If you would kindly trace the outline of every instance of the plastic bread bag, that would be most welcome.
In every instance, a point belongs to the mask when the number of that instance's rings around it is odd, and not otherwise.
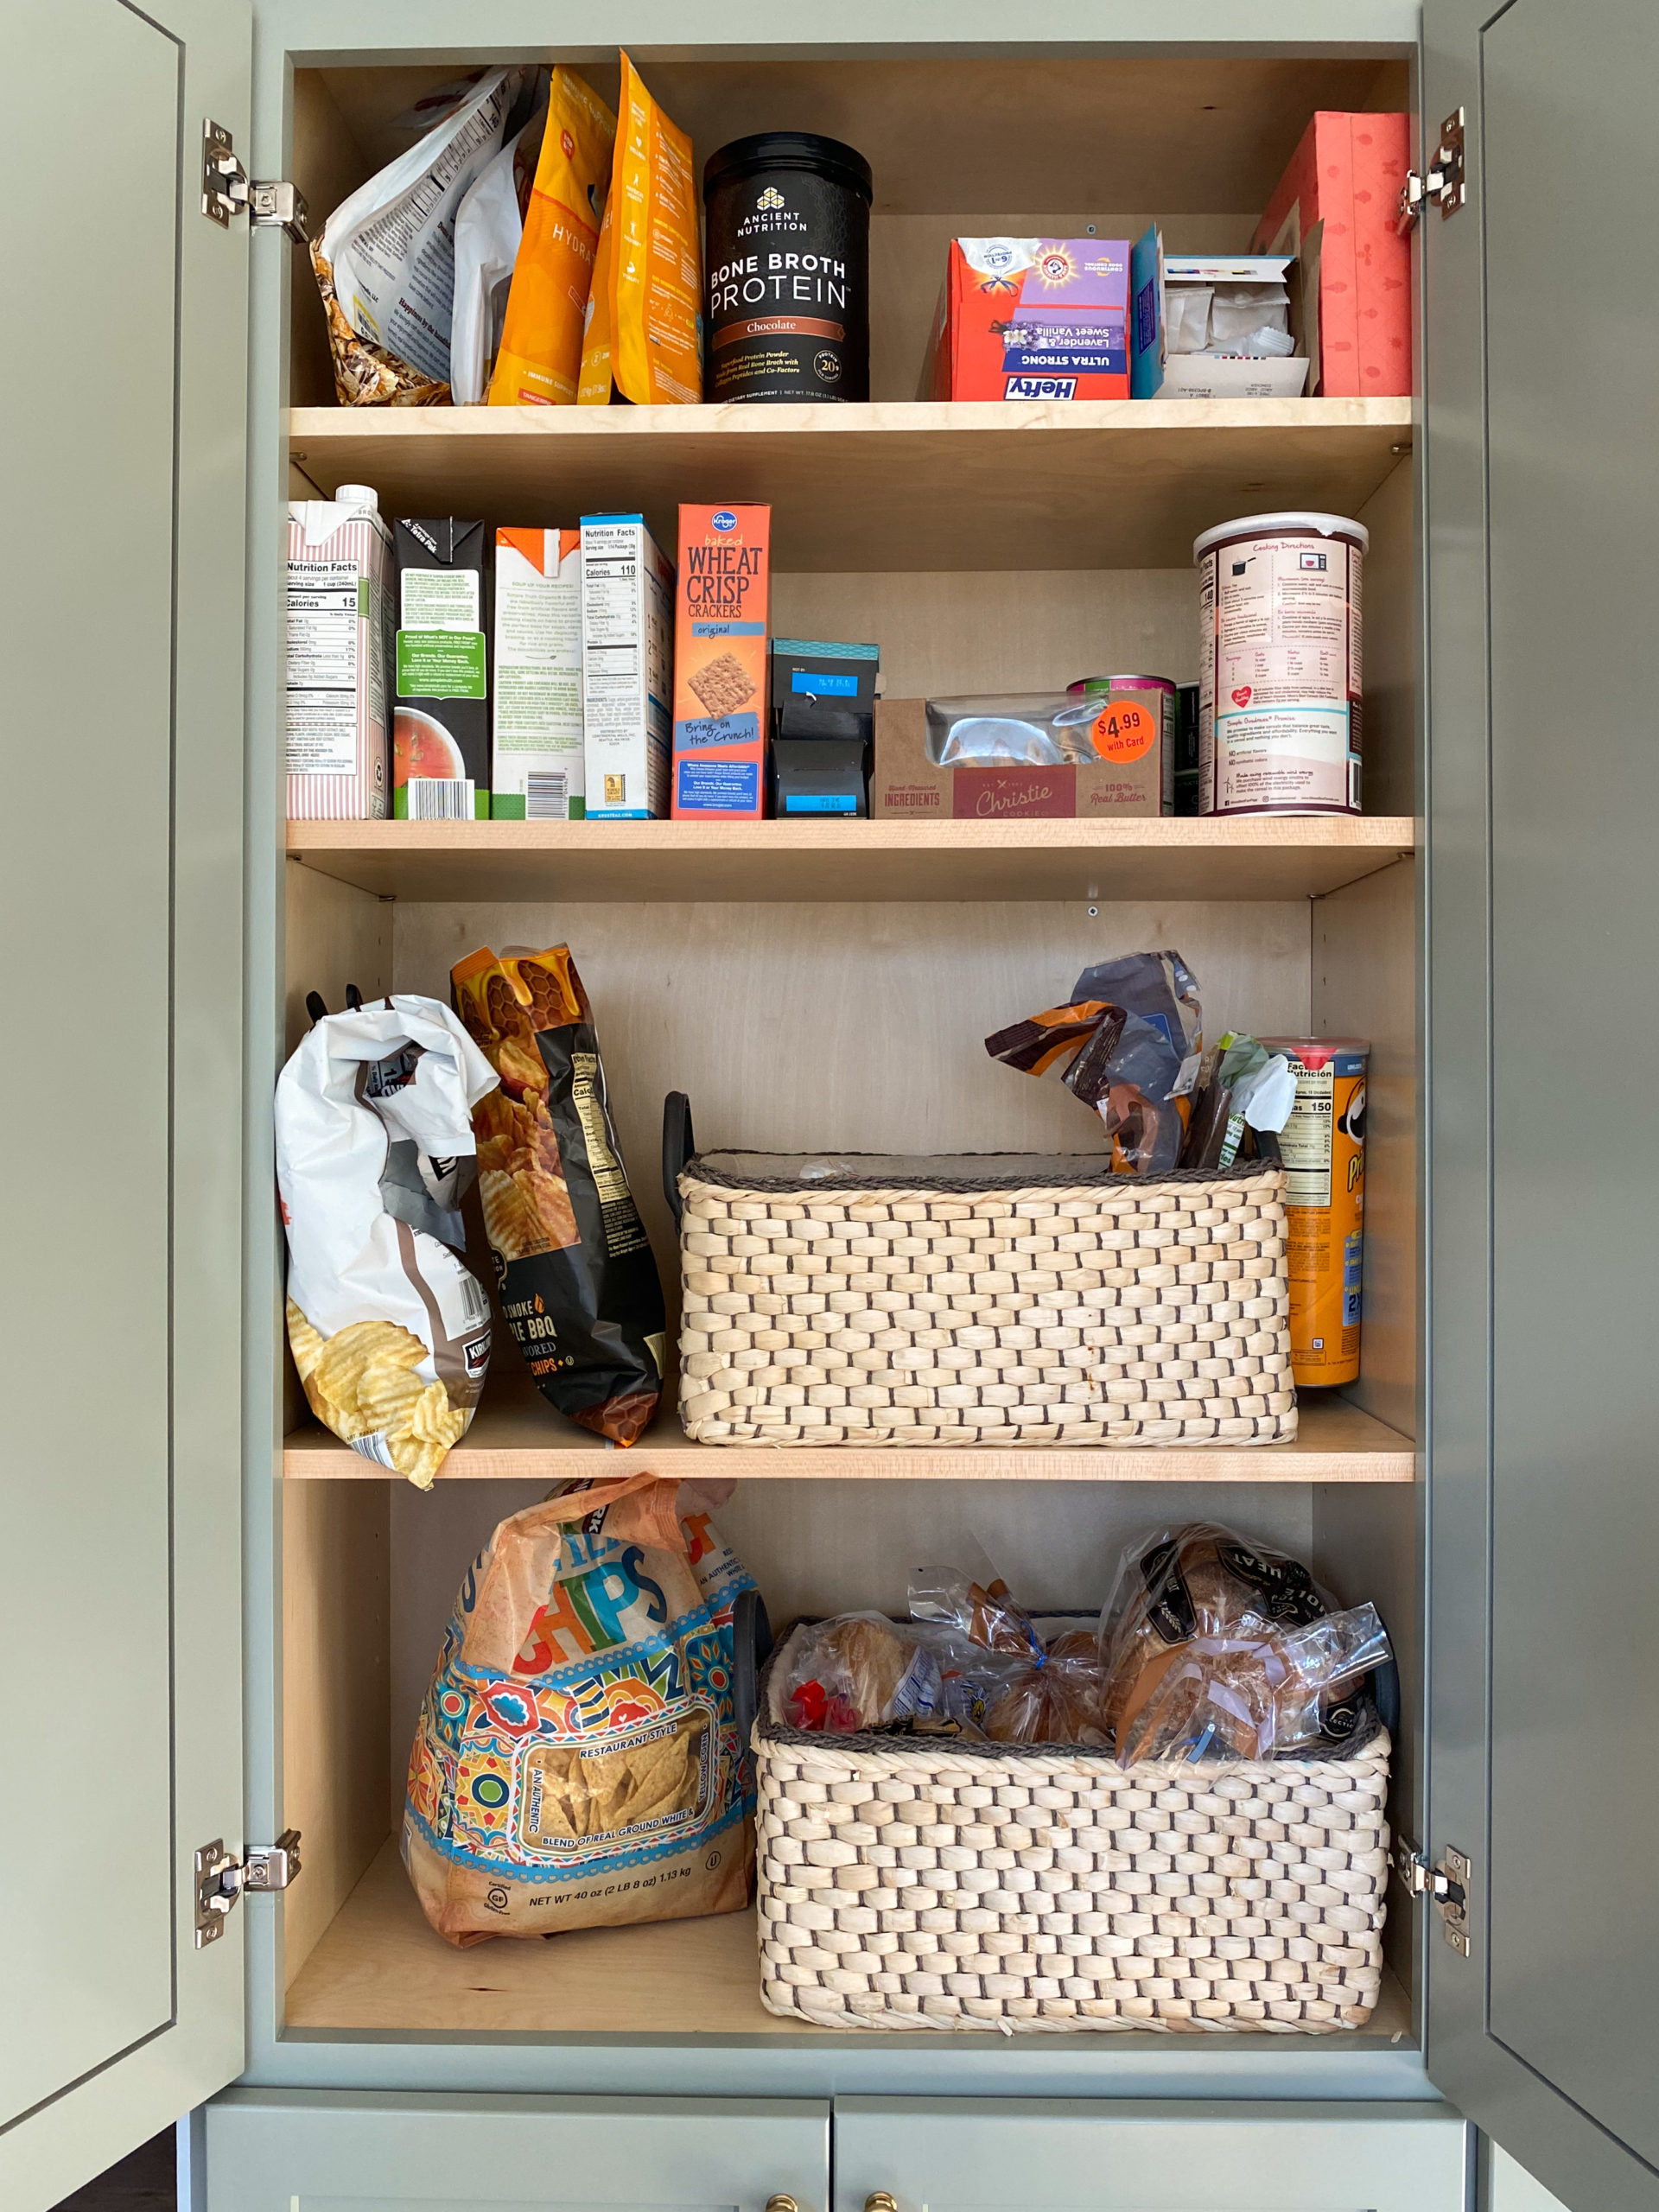
[[[405,1866],[428,1923],[450,1942],[467,1947],[494,1935],[543,1938],[565,1930],[743,1910],[753,1857],[753,1775],[738,1738],[734,1687],[736,1603],[754,1585],[711,1522],[728,1485],[697,1488],[645,1471],[575,1485],[503,1521],[461,1578],[410,1753],[402,1847]]]
[[[507,302],[499,348],[488,388],[490,404],[575,404],[601,224],[612,172],[617,118],[578,74],[556,66],[550,79],[547,118]]]
[[[1002,1663],[992,1670],[958,1659],[957,1671],[963,1687],[955,1695],[989,1740],[1034,1743],[1105,1743],[1099,1714],[1098,1654],[1049,1651],[1028,1613],[1014,1600],[1006,1583],[988,1570],[979,1580],[960,1567],[935,1567],[915,1570],[911,1578],[909,1604],[913,1622],[937,1624],[954,1640],[963,1639]],[[949,1672],[944,1690],[948,1707],[956,1710]]]
[[[890,1726],[904,1720],[930,1719],[942,1709],[942,1675],[938,1660],[918,1638],[877,1612],[849,1615],[797,1629],[776,1669],[775,1709],[779,1720],[804,1732],[844,1734]]]
[[[492,1327],[487,1294],[459,1257],[465,1241],[458,1205],[474,1167],[473,1108],[497,1089],[496,1074],[447,1007],[428,998],[398,995],[317,1020],[279,1075],[275,1100],[276,1172],[289,1255],[287,1316],[290,1347],[307,1399],[316,1418],[354,1450],[427,1488],[469,1424],[489,1365]]]
[[[1122,1766],[1155,1758],[1249,1758],[1327,1753],[1371,1731],[1376,1715],[1370,1675],[1389,1655],[1373,1607],[1339,1612],[1300,1562],[1217,1525],[1200,1523],[1147,1537],[1126,1550],[1101,1626],[1100,1650],[1104,1678],[1101,1717]]]
[[[925,703],[927,760],[934,766],[1046,766],[1086,764],[1097,760],[1090,730],[1101,706],[1097,699],[1081,701],[1067,696],[1039,694],[931,698]],[[1106,994],[1079,991],[1074,997],[1103,996]]]
[[[699,404],[702,399],[702,228],[691,139],[655,103],[626,51],[621,54],[621,85],[615,147],[598,244],[578,377],[577,404]]]
[[[566,1416],[620,1446],[634,1444],[654,1414],[661,1393],[666,1327],[660,1279],[618,1147],[589,1001],[567,946],[501,958],[485,948],[457,964],[450,976],[461,1020],[501,1081],[474,1115],[481,1206],[504,1313],[541,1393]]]
[[[454,272],[450,346],[450,393],[456,405],[480,404],[486,398],[500,344],[511,285],[547,116],[544,104],[486,165],[460,202],[454,222]]]
[[[342,404],[429,405],[449,397],[450,342],[454,273],[454,230],[456,213],[469,188],[517,125],[517,109],[534,73],[510,67],[488,71],[423,137],[353,194],[331,213],[310,254],[327,315],[338,398]]]

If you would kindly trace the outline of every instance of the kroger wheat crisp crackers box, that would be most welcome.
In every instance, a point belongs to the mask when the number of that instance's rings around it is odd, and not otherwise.
[[[680,505],[673,732],[672,815],[677,818],[759,819],[765,815],[770,508],[766,505]]]

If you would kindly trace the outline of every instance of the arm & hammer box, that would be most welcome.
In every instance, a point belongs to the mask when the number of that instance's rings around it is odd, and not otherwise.
[[[582,692],[582,578],[580,532],[574,530],[501,527],[495,533],[495,666],[492,810],[494,819],[567,820],[582,818],[584,811],[584,747]]]
[[[1064,239],[994,238],[953,239],[920,397],[938,400],[1080,400],[1130,397],[1128,314],[1129,310],[1129,242],[1094,238]]]
[[[669,810],[671,668],[674,569],[662,556],[639,514],[601,514],[582,517],[582,684],[587,818],[647,819],[665,817]]]
[[[1116,688],[1109,696],[1090,700],[1087,726],[1078,724],[1077,760],[1035,766],[1025,761],[940,765],[931,756],[928,702],[922,699],[877,700],[870,814],[886,818],[1012,820],[1028,818],[1087,819],[1157,817],[1170,810],[1166,694]],[[931,702],[935,709],[984,714],[1018,726],[1022,713],[1030,715],[1033,733],[1058,702],[1052,695]]]
[[[672,814],[675,818],[760,820],[766,815],[770,506],[755,505],[682,505],[679,509],[674,688]]]

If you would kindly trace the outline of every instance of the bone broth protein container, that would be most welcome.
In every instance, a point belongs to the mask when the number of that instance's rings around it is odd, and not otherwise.
[[[1363,1269],[1366,1091],[1369,1042],[1358,1039],[1262,1038],[1268,1051],[1286,1055],[1296,1078],[1296,1099],[1278,1141],[1287,1173],[1287,1260],[1293,1370],[1298,1388],[1330,1386],[1354,1381],[1359,1373]]]
[[[868,264],[872,172],[856,150],[834,139],[804,132],[773,131],[735,141],[715,152],[705,165],[702,188],[706,211],[707,320],[703,397],[709,402],[864,402],[869,398]]]
[[[1244,517],[1200,534],[1193,547],[1199,582],[1199,813],[1219,816],[1325,814],[1357,815],[1361,811],[1362,571],[1370,537],[1363,524],[1313,511]]]

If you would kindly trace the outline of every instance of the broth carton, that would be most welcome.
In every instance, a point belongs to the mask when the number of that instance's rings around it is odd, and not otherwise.
[[[587,816],[589,819],[651,819],[668,815],[674,570],[659,552],[639,514],[599,514],[582,518],[582,695]]]
[[[679,512],[673,749],[672,815],[705,819],[761,819],[766,814],[770,506],[681,505]]]
[[[582,543],[579,531],[502,527],[495,532],[493,751],[491,810],[495,819],[568,820],[584,814],[585,762],[582,692]]]
[[[392,542],[372,488],[341,485],[334,500],[289,503],[287,579],[286,678],[287,815],[290,820],[370,820],[385,818],[390,808],[386,671]]]
[[[488,819],[490,812],[489,652],[485,524],[446,518],[397,520],[393,537],[397,571],[396,698],[393,734],[393,801],[396,817],[419,820]]]

